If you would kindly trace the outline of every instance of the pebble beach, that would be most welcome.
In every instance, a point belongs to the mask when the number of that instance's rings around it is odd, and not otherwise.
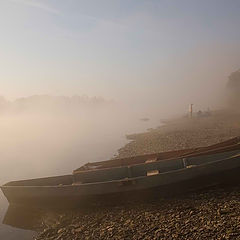
[[[40,240],[45,239],[49,240],[52,239],[73,240],[82,239],[117,239],[121,240],[130,239],[149,239],[162,239],[166,240],[175,239],[222,239],[240,239],[240,187],[224,188],[217,187],[213,189],[175,198],[159,200],[158,202],[150,202],[142,204],[129,204],[125,206],[119,206],[108,208],[83,211],[75,211],[70,213],[60,214],[56,217],[55,222],[43,230],[36,239]]]
[[[208,189],[204,189],[182,195],[166,198],[162,198],[151,200],[144,202],[133,202],[113,206],[81,209],[67,212],[60,212],[46,216],[41,223],[36,240],[45,240],[104,239],[162,239],[166,240],[175,239],[240,239],[240,187],[238,183],[233,186],[218,186]],[[226,140],[240,135],[240,114],[223,111],[216,111],[207,117],[171,119],[161,126],[155,129],[150,129],[144,133],[140,133],[127,136],[130,142],[118,151],[118,157],[125,157],[143,154],[188,148],[193,147],[206,146]]]

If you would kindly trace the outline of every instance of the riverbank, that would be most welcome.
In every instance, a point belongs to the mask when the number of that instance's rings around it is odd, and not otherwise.
[[[43,231],[38,234],[37,240],[63,239],[61,240],[87,239],[198,239],[240,239],[240,186],[219,186],[211,189],[186,194],[182,196],[166,199],[149,200],[148,202],[131,203],[124,205],[90,209],[84,209],[55,214],[51,214],[51,218],[45,218],[42,227]],[[158,128],[152,129],[145,133],[135,134],[128,136],[131,142],[119,150],[119,157],[123,157],[156,152],[193,147],[205,146],[223,141],[236,136],[240,135],[240,115],[235,113],[225,112],[214,112],[211,116],[191,119],[185,118],[172,120]]]
[[[129,135],[126,136],[131,141],[126,145],[118,150],[118,157],[121,158],[132,156],[173,150],[177,150],[187,148],[192,148],[202,146],[206,146],[224,141],[240,135],[240,114],[238,113],[227,111],[216,111],[207,117],[183,118],[171,119],[165,124],[155,129],[150,129],[146,132]]]

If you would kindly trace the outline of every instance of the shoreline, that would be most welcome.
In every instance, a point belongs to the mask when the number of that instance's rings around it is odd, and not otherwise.
[[[51,224],[44,227],[35,240],[66,239],[173,239],[240,239],[240,228],[239,224],[240,220],[240,186],[230,187],[222,187],[221,186],[167,199],[137,203],[93,209],[78,210],[62,213],[55,214]],[[240,135],[240,114],[232,113],[213,112],[211,116],[204,118],[195,118],[191,119],[185,118],[174,119],[161,126],[146,132],[142,133],[133,134],[127,137],[131,141],[123,147],[119,149],[117,158],[126,157],[156,152],[211,145]],[[46,222],[50,219],[45,218]]]
[[[211,116],[198,118],[190,118],[182,117],[170,120],[166,123],[156,128],[152,128],[145,132],[128,135],[126,137],[131,141],[118,150],[118,154],[117,158],[121,158],[152,153],[165,152],[163,151],[180,150],[186,148],[191,148],[212,145],[240,135],[240,114],[229,111],[214,111]]]

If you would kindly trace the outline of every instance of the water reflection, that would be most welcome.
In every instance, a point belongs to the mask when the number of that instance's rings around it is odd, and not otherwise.
[[[12,212],[12,207],[6,212],[8,204],[6,199],[3,198],[3,194],[0,193],[0,239],[3,240],[20,240],[18,239],[25,240],[33,240],[36,234],[35,230],[27,230],[31,228],[24,228],[26,229],[20,228],[16,228],[19,226],[24,224],[19,224],[22,223],[20,222],[25,221],[24,211],[18,211],[18,214],[14,214],[14,209]],[[14,224],[14,218],[18,215],[17,220],[19,223],[18,225],[16,221]],[[30,218],[28,218],[29,220],[30,222]]]
[[[12,205],[10,204],[3,219],[2,223],[8,225],[12,227],[18,228],[26,230],[36,231],[39,230],[39,229],[42,224],[42,219],[44,215],[44,211],[40,209],[31,208],[23,206],[17,205]]]

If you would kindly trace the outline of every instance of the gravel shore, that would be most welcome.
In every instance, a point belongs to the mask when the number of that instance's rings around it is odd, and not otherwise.
[[[149,200],[148,202],[131,203],[124,205],[99,208],[85,209],[78,210],[51,215],[51,224],[47,223],[47,217],[42,227],[43,231],[39,233],[36,240],[51,239],[61,240],[88,239],[162,239],[166,240],[177,239],[240,239],[240,185],[236,183],[236,186],[220,186],[200,191],[166,199]],[[147,132],[128,136],[132,141],[128,144],[119,150],[119,157],[123,157],[156,152],[193,147],[204,146],[220,142],[236,136],[240,135],[240,115],[229,113],[216,112],[209,117],[190,119],[184,118],[170,121],[165,125]]]
[[[126,136],[131,141],[117,152],[119,158],[145,154],[166,151],[197,147],[202,146],[206,146],[224,141],[240,135],[240,114],[226,111],[215,111],[210,117],[192,118],[181,118],[170,120],[165,124],[155,129],[150,129],[148,132],[129,135]]]
[[[117,239],[122,240],[129,239],[162,239],[166,240],[175,239],[200,239],[204,240],[209,239],[240,239],[240,187],[223,188],[220,187],[176,198],[167,199],[135,205],[131,204],[124,206],[118,206],[110,208],[80,211],[80,210],[69,213],[61,214],[56,217],[55,222],[45,229],[36,239],[39,240],[62,239],[66,240],[89,239]]]

